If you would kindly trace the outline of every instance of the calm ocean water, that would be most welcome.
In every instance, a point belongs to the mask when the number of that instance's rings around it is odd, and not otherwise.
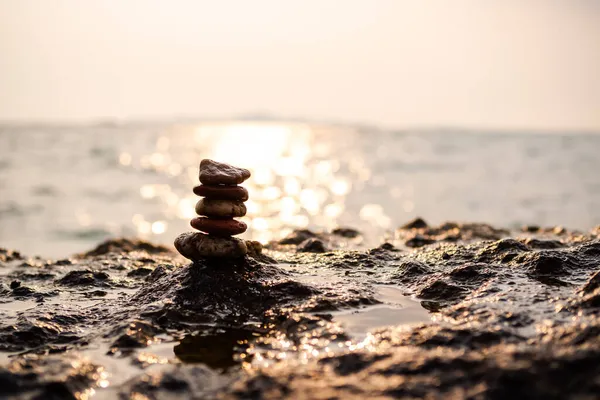
[[[212,158],[252,169],[253,176],[246,185],[251,193],[246,220],[250,227],[244,237],[265,241],[281,237],[294,228],[328,229],[339,226],[351,226],[363,231],[367,239],[365,245],[378,244],[386,233],[415,216],[421,216],[433,224],[449,220],[481,222],[512,228],[525,224],[557,225],[586,230],[600,223],[600,135],[582,134],[541,134],[441,131],[384,131],[372,128],[301,123],[233,121],[171,124],[132,124],[120,126],[20,127],[0,126],[0,246],[17,249],[29,255],[60,257],[91,248],[100,241],[111,236],[138,236],[169,245],[178,233],[188,230],[188,220],[193,216],[196,199],[191,190],[198,180],[198,163],[203,158]]]

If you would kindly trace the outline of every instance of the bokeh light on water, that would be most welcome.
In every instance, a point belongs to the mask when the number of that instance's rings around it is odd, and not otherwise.
[[[282,237],[295,228],[330,229],[340,226],[354,227],[363,232],[364,246],[377,245],[390,230],[418,215],[434,223],[450,220],[486,222],[505,227],[516,227],[522,224],[563,225],[573,228],[587,229],[600,223],[600,160],[597,156],[600,140],[598,135],[550,135],[475,133],[452,131],[441,132],[385,131],[367,127],[301,123],[232,121],[170,124],[136,124],[58,127],[38,126],[20,127],[0,126],[0,246],[50,257],[61,257],[90,248],[105,238],[116,236],[135,236],[170,245],[177,234],[190,229],[188,220],[195,216],[194,206],[198,198],[191,190],[198,182],[198,167],[201,159],[210,158],[250,169],[253,176],[244,183],[250,193],[245,221],[250,228],[242,237],[264,242]]]
[[[165,210],[163,218],[158,220],[149,219],[142,214],[135,214],[131,219],[139,236],[162,235],[168,231],[170,225],[176,225],[180,230],[180,221],[187,221],[195,216],[194,206],[199,198],[191,192],[191,188],[198,183],[198,164],[201,159],[208,158],[251,169],[252,177],[243,184],[249,191],[251,197],[246,203],[248,214],[243,219],[248,225],[250,230],[243,236],[264,242],[286,235],[293,229],[315,227],[330,229],[337,226],[345,209],[346,198],[354,183],[360,183],[360,175],[366,179],[368,171],[357,154],[351,164],[332,158],[332,148],[326,141],[319,141],[319,130],[302,124],[260,123],[209,123],[191,127],[176,128],[157,137],[153,151],[148,154],[140,153],[133,149],[119,153],[119,162],[123,168],[151,170],[170,183],[153,183],[141,185],[139,194],[142,199],[160,203],[159,209]]]

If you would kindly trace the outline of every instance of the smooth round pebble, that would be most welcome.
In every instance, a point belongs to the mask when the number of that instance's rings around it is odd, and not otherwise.
[[[198,185],[193,188],[193,191],[196,195],[206,197],[211,199],[234,200],[247,201],[249,197],[248,192],[244,187],[239,186],[217,185]]]
[[[210,217],[217,217],[226,218],[241,217],[246,215],[246,207],[243,202],[234,200],[221,200],[205,198],[199,201],[196,205],[195,210],[198,215]]]
[[[175,247],[181,255],[191,260],[198,260],[202,258],[234,258],[244,256],[248,251],[245,241],[243,240],[231,237],[227,238],[207,235],[200,232],[187,232],[179,235],[174,242]]]
[[[250,177],[251,175],[249,170],[232,166],[228,164],[218,162],[208,159],[201,160],[200,166],[199,179],[202,184],[211,185],[236,185],[241,183]]]
[[[194,228],[203,232],[215,235],[228,235],[228,236],[241,234],[247,230],[247,226],[244,222],[231,219],[215,219],[204,217],[198,217],[190,220],[190,225]]]

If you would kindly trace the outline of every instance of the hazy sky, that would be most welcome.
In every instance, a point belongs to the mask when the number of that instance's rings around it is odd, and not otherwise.
[[[393,127],[446,125],[464,127],[600,130],[600,1],[508,1],[342,0],[162,1],[0,0],[0,120],[47,120],[189,116],[224,116],[261,111],[279,115],[367,122]]]

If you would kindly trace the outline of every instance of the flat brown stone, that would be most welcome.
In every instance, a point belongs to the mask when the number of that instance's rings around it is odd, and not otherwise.
[[[193,188],[193,192],[197,195],[213,199],[234,200],[247,201],[249,197],[248,192],[244,187],[240,186],[216,185],[198,185]]]
[[[247,230],[247,226],[244,222],[231,219],[215,219],[203,217],[198,217],[190,220],[190,225],[194,228],[203,232],[210,234],[224,236],[228,236],[241,234]]]
[[[219,200],[206,198],[202,198],[196,205],[195,209],[197,214],[202,216],[226,218],[241,217],[245,215],[247,210],[243,202],[236,200]]]
[[[175,247],[181,255],[191,260],[198,260],[202,258],[220,257],[221,258],[232,258],[244,256],[248,251],[245,241],[243,240],[231,237],[223,237],[207,235],[200,232],[187,232],[178,236],[174,242]]]
[[[203,159],[200,164],[200,168],[199,179],[202,184],[209,185],[236,185],[241,183],[250,177],[251,175],[249,170],[232,166],[228,164],[218,162],[208,159]]]

